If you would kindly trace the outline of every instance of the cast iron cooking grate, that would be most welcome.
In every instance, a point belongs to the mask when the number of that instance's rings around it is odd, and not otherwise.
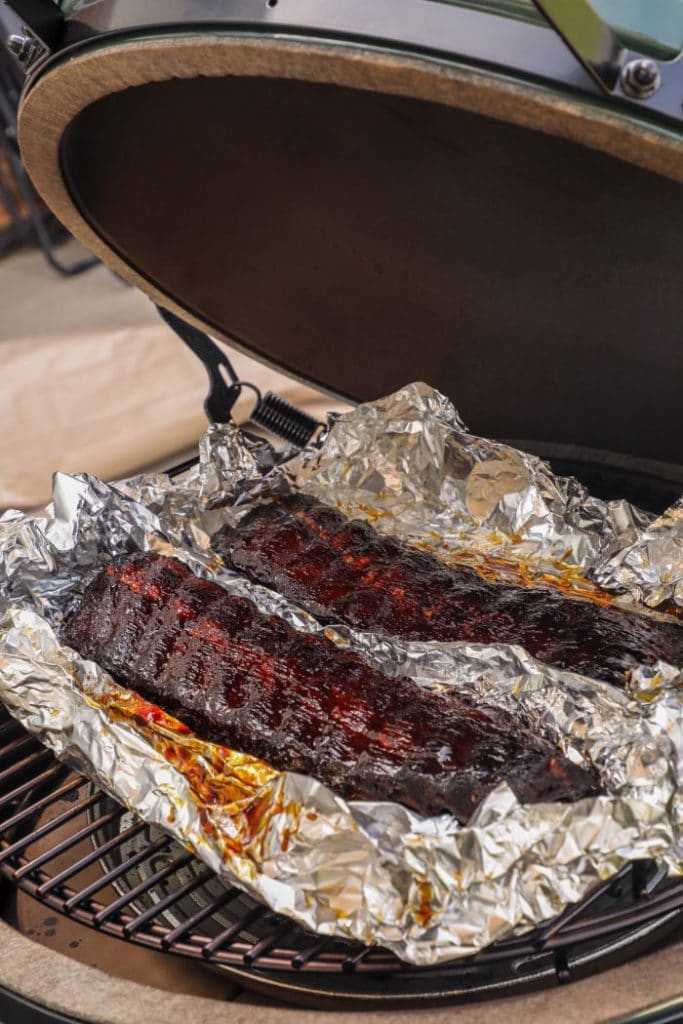
[[[316,937],[221,880],[167,835],[149,827],[55,757],[1,710],[0,715],[0,874],[50,908],[112,936],[238,972],[243,984],[300,1003],[361,1005],[431,1001],[446,998],[470,998],[564,982],[633,957],[665,939],[683,925],[683,882],[671,882],[652,864],[636,863],[601,885],[586,899],[534,933],[499,943],[473,957],[432,969],[409,968],[386,950]]]

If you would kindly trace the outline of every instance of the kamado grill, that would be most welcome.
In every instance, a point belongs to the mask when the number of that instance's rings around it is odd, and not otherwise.
[[[472,959],[434,969],[409,968],[390,953],[315,937],[214,878],[211,871],[162,833],[139,822],[77,774],[73,774],[6,717],[0,727],[2,767],[2,843],[0,862],[3,878],[50,909],[108,935],[145,947],[177,954],[223,970],[241,986],[301,1006],[315,1008],[393,1008],[497,996],[562,984],[620,963],[674,937],[683,922],[683,885],[667,883],[655,867],[640,861],[596,889],[590,897],[535,933],[490,947]],[[21,920],[21,896],[10,901]],[[35,1020],[59,1019],[35,1010]]]
[[[23,159],[36,186],[59,219],[98,256],[162,307],[167,321],[205,363],[212,381],[206,412],[224,420],[242,386],[205,330],[337,395],[359,401],[388,392],[410,380],[423,378],[454,398],[470,428],[548,457],[556,472],[576,474],[598,497],[627,499],[654,513],[667,508],[683,491],[680,433],[680,226],[683,209],[683,76],[681,23],[651,39],[646,23],[615,31],[583,0],[456,2],[445,0],[214,0],[165,2],[12,0],[26,33],[10,43],[28,70],[19,123]],[[150,950],[185,958],[176,988],[215,994],[217,970],[240,990],[311,1008],[392,1009],[513,995],[580,979],[658,948],[663,963],[673,963],[683,920],[683,883],[669,881],[653,864],[637,861],[540,929],[439,968],[409,968],[390,953],[313,936],[221,881],[170,838],[139,821],[55,758],[2,711],[0,721],[0,869],[7,921],[20,927],[49,915],[76,935],[116,975],[118,958],[138,965],[121,976],[144,979]],[[2,925],[9,957],[0,956],[0,1017],[7,1022],[79,1019],[119,1020],[120,985],[94,1010],[89,998],[37,991],[17,962],[32,946]],[[643,984],[627,995],[609,973],[589,1009],[597,1021],[681,993],[674,968],[663,982],[650,959],[639,961]],[[317,424],[274,397],[257,395],[254,421],[304,444]],[[539,1004],[511,1001],[508,1013],[560,1020],[580,985]],[[55,957],[55,970],[87,984],[88,970]],[[672,1004],[638,1020],[676,1020],[683,1011]],[[188,997],[182,1005],[200,1020],[207,1004]]]

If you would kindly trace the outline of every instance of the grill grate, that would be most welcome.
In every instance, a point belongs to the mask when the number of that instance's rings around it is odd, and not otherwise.
[[[78,774],[58,762],[3,711],[0,715],[0,874],[50,908],[118,938],[230,968],[253,972],[259,985],[268,974],[284,985],[287,978],[307,976],[308,992],[332,989],[337,1003],[340,987],[349,999],[363,1002],[386,994],[389,979],[394,1000],[481,995],[496,990],[562,982],[636,955],[683,925],[683,882],[672,883],[653,865],[642,862],[626,868],[555,920],[527,935],[501,942],[466,960],[431,969],[410,969],[387,951],[316,937],[257,903],[236,888],[226,885],[170,838],[145,825]]]

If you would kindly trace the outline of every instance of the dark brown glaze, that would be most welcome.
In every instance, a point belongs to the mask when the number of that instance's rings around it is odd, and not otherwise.
[[[448,568],[434,556],[414,550],[376,532],[366,521],[351,521],[336,510],[301,496],[266,503],[247,515],[235,529],[221,531],[215,539],[215,547],[237,570],[287,596],[325,622],[336,622],[405,639],[519,644],[542,662],[623,686],[629,671],[640,664],[651,664],[660,659],[677,667],[683,664],[683,627],[546,589],[491,583],[469,567]]]
[[[123,557],[98,573],[64,626],[63,639],[83,655],[96,661],[117,679],[176,716],[200,736],[258,757],[276,767],[312,775],[346,798],[396,801],[428,815],[448,810],[465,822],[485,795],[504,779],[522,802],[576,799],[597,792],[597,776],[591,768],[576,766],[552,746],[497,708],[477,705],[459,695],[427,692],[409,679],[384,676],[353,653],[339,649],[323,636],[299,633],[278,618],[261,614],[250,601],[230,595],[219,586],[194,575],[183,563],[165,557],[147,554]]]

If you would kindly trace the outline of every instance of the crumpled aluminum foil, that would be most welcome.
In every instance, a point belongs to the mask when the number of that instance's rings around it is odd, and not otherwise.
[[[683,607],[683,498],[639,533],[633,543],[616,551],[612,556],[594,567],[594,577],[606,589],[627,590],[637,599],[652,607],[670,603]]]
[[[637,602],[646,595],[652,607],[675,596],[683,606],[683,510],[673,510],[653,524],[653,517],[622,500],[605,502],[590,495],[574,477],[556,477],[542,459],[500,443],[469,434],[449,400],[424,384],[413,384],[384,400],[363,405],[333,421],[324,446],[318,451],[304,452],[295,465],[294,483],[322,497],[334,494],[339,505],[360,516],[368,509],[376,528],[422,543],[428,538],[446,560],[479,553],[525,563],[525,568],[579,582],[582,577],[598,579],[601,586],[631,593]],[[630,571],[617,574],[617,566],[627,564]]]
[[[588,757],[600,771],[605,794],[570,804],[521,805],[505,784],[489,795],[465,827],[446,814],[426,819],[394,803],[344,801],[312,778],[275,770],[253,758],[203,741],[58,641],[55,631],[91,573],[106,560],[127,550],[156,550],[182,558],[194,569],[308,632],[324,627],[280,596],[225,569],[211,549],[211,534],[266,495],[296,486],[373,521],[377,528],[438,551],[446,560],[468,560],[497,575],[523,576],[577,592],[595,589],[591,576],[652,604],[679,599],[683,569],[675,548],[676,516],[656,522],[623,502],[600,503],[573,480],[555,478],[543,461],[467,433],[450,402],[422,384],[332,420],[320,443],[302,452],[280,451],[229,426],[212,426],[200,444],[200,465],[178,480],[146,475],[112,486],[92,477],[56,475],[53,504],[39,517],[10,512],[0,518],[0,697],[23,724],[143,818],[171,832],[221,876],[318,933],[380,944],[411,963],[427,965],[470,954],[497,939],[529,929],[555,915],[633,859],[656,858],[672,873],[682,873],[683,676],[666,664],[634,673],[630,693],[540,664],[516,646],[400,642],[340,627],[323,630],[334,642],[355,648],[389,675],[406,674],[423,686],[467,690],[520,716],[577,760]]]

